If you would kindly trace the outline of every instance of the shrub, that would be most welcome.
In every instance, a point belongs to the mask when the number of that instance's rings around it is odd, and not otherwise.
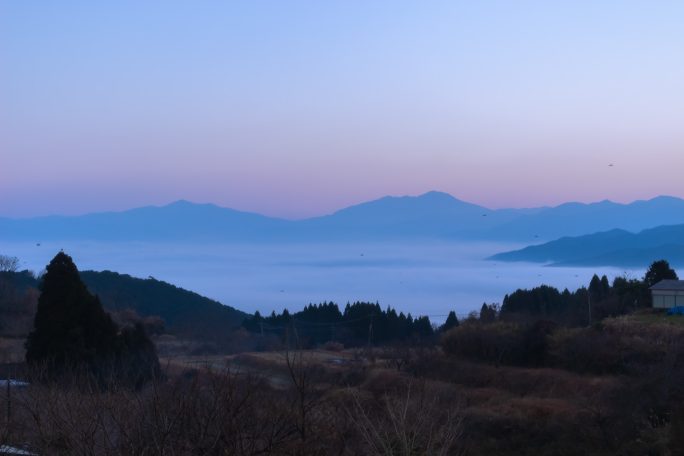
[[[556,330],[557,324],[551,321],[541,320],[533,324],[523,332],[523,364],[530,366],[544,366],[547,356],[549,336]]]
[[[645,370],[649,370],[669,357],[678,356],[684,350],[684,333],[680,328],[664,325],[646,325],[622,319],[613,319],[589,328],[563,329],[552,335],[549,340],[549,355],[551,364],[577,372],[637,374]]]
[[[486,325],[470,323],[461,325],[449,331],[442,337],[441,344],[445,353],[475,360],[507,364],[514,364],[521,363],[524,358],[524,349],[522,332],[517,324],[503,322],[498,322]]]

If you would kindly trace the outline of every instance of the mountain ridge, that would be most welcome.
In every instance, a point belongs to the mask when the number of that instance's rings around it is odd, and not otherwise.
[[[142,241],[311,241],[405,239],[480,240],[536,242],[603,231],[618,228],[632,232],[663,225],[684,223],[684,200],[676,197],[664,196],[622,204],[607,200],[591,203],[568,202],[554,207],[491,209],[461,200],[445,192],[432,191],[416,196],[388,196],[343,208],[330,214],[298,220],[290,220],[222,207],[211,203],[195,203],[185,200],[178,200],[162,206],[145,206],[122,211],[100,212],[75,216],[54,215],[28,218],[0,218],[0,240],[63,240]]]
[[[574,237],[565,237],[552,241],[494,255],[487,259],[491,260],[510,262],[529,262],[544,263],[554,266],[642,266],[658,259],[664,258],[676,265],[684,265],[684,223],[675,225],[665,225],[642,230],[637,233],[633,233],[623,230],[613,230]]]

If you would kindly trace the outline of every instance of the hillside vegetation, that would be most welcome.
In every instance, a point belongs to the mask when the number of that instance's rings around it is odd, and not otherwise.
[[[235,309],[192,292],[152,278],[141,279],[108,271],[81,271],[80,276],[90,292],[99,296],[105,310],[125,318],[129,310],[139,317],[160,317],[165,331],[180,337],[220,343],[224,341],[231,331],[242,324],[245,314]],[[0,309],[2,313],[0,320],[0,334],[13,337],[25,337],[32,325],[39,291],[39,280],[28,271],[14,272],[0,272]]]
[[[220,341],[235,328],[240,326],[246,314],[234,308],[202,296],[198,294],[152,278],[145,279],[135,278],[128,275],[109,271],[82,271],[81,276],[89,290],[99,296],[105,308],[117,311],[132,309],[142,316],[158,316],[162,318],[169,332],[181,336],[205,340]]]

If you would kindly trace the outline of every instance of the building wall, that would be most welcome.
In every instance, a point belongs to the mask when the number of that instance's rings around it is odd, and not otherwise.
[[[654,308],[669,308],[677,306],[684,306],[684,293],[680,291],[652,291],[652,295],[653,305]]]
[[[653,294],[652,297],[653,308],[664,308],[666,307],[664,301],[664,296],[660,295]]]

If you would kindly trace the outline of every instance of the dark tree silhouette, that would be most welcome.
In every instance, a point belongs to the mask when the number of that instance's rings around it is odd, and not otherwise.
[[[480,310],[479,318],[481,322],[488,323],[494,322],[496,320],[497,312],[495,305],[488,305],[484,302]]]
[[[440,327],[440,331],[444,332],[455,327],[458,327],[460,323],[454,311],[450,311],[444,324]]]
[[[50,373],[54,373],[73,368],[85,368],[98,375],[113,374],[137,386],[158,372],[159,366],[155,348],[140,325],[133,328],[125,328],[119,333],[118,327],[104,310],[98,297],[88,292],[71,257],[60,251],[47,267],[40,286],[41,290],[34,322],[34,328],[27,338],[26,347],[26,362],[31,365],[45,363]]]
[[[600,278],[595,274],[594,274],[590,282],[589,289],[592,301],[596,302],[604,299],[608,297],[610,292],[610,285],[608,280],[605,275]]]
[[[425,338],[431,336],[434,332],[430,322],[429,318],[425,316],[415,318],[414,323],[413,331],[414,335],[420,338]]]
[[[34,322],[34,330],[29,334],[26,344],[26,359],[29,364],[45,362],[54,368],[85,364],[93,365],[97,360],[110,359],[115,355],[117,329],[109,315],[105,313],[98,298],[90,294],[81,280],[77,269],[70,256],[60,251],[47,267],[47,272],[43,277],[37,311]]]
[[[116,372],[118,377],[126,384],[139,388],[148,380],[157,376],[160,372],[160,368],[156,350],[152,342],[147,335],[142,324],[138,323],[133,326],[122,329],[117,339]]]
[[[644,280],[646,286],[650,287],[654,285],[662,280],[670,279],[671,280],[678,280],[678,277],[675,271],[670,267],[669,263],[665,260],[659,260],[652,263],[645,275]]]
[[[602,298],[606,298],[610,295],[611,289],[609,281],[606,275],[601,276],[601,284]]]
[[[320,304],[308,304],[302,311],[291,313],[285,309],[280,315],[273,312],[267,318],[258,313],[243,322],[243,328],[255,333],[279,335],[286,341],[292,342],[291,337],[296,337],[297,346],[310,347],[332,341],[340,342],[349,346],[405,341],[412,337],[425,340],[435,335],[429,317],[412,318],[411,314],[406,315],[389,307],[383,310],[378,303],[358,302],[346,304],[343,312],[334,302],[325,302]]]

